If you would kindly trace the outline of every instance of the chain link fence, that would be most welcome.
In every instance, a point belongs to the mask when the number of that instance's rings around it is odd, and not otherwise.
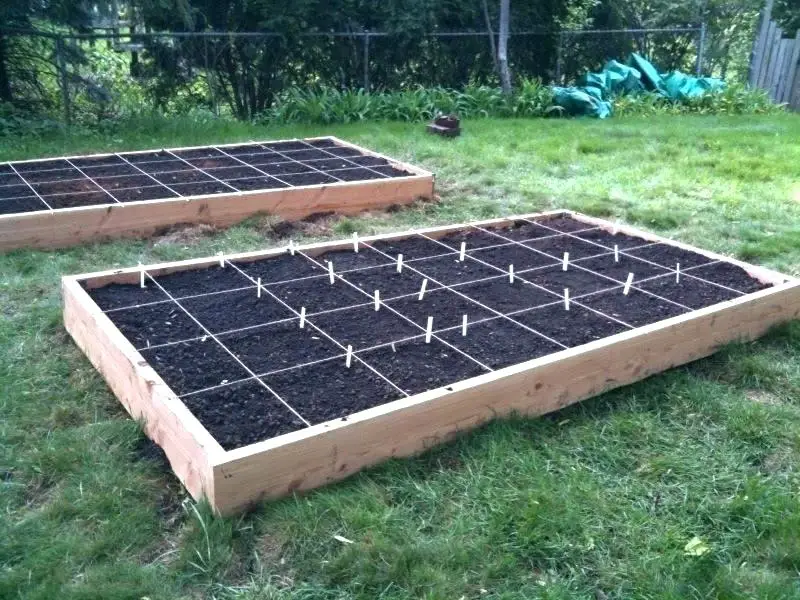
[[[457,89],[469,85],[497,85],[496,34],[488,32],[413,33],[401,34],[365,31],[287,35],[243,32],[60,34],[0,30],[0,43],[6,59],[8,80],[16,102],[63,122],[98,120],[150,110],[181,113],[198,107],[248,120],[266,111],[281,93],[291,88],[327,87],[376,91],[438,86]],[[624,60],[634,50],[652,59],[661,70],[677,69],[700,73],[705,45],[705,26],[684,28],[621,30],[535,31],[511,33],[509,40],[509,63],[515,78],[538,78],[548,83],[569,84],[587,70],[598,70],[607,59]]]

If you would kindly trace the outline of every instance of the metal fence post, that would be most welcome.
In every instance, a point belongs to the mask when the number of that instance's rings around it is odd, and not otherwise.
[[[71,101],[68,86],[68,82],[66,65],[64,57],[63,36],[56,36],[56,56],[59,84],[61,90],[65,123],[67,127],[71,127]]]
[[[706,39],[707,28],[706,21],[701,23],[698,45],[696,65],[696,76],[701,76],[703,70]]]
[[[369,66],[370,35],[370,31],[366,31],[364,34],[363,69],[363,87],[365,92],[369,93],[370,89]]]
[[[561,81],[562,73],[563,65],[562,67],[563,57],[563,43],[564,33],[559,31],[558,38],[557,57],[556,61],[556,65],[555,82],[560,85]]]

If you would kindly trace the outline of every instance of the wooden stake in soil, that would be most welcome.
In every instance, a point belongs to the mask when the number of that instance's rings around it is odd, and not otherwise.
[[[224,268],[224,257],[223,252],[218,252],[217,256],[219,257],[219,264],[220,268]]]
[[[509,277],[509,283],[513,284],[514,282],[514,268],[513,264],[510,264],[509,267],[508,271]]]
[[[628,275],[623,291],[623,295],[628,295],[633,281],[634,275],[631,271]]]
[[[261,291],[262,282],[262,278],[258,276],[257,281],[257,298],[261,299],[261,295],[262,289]]]
[[[347,347],[346,360],[346,367],[350,369],[352,359],[352,355],[353,351],[352,345],[348,345]]]
[[[619,261],[619,251],[618,246],[616,243],[614,246],[614,259],[615,263],[618,263]]]
[[[461,242],[460,248],[459,261],[463,262],[465,259],[466,246],[466,242]]]
[[[303,305],[303,307],[301,307],[300,316],[300,320],[299,327],[302,329],[305,325],[306,309]]]
[[[564,288],[564,306],[566,311],[570,311],[570,303],[569,288]]]
[[[330,284],[333,284],[335,279],[334,276],[334,270],[332,261],[328,261],[328,272]]]
[[[467,333],[468,322],[468,318],[467,314],[464,314],[462,318],[462,336],[466,337]]]
[[[418,297],[418,301],[420,301],[423,299],[426,289],[428,280],[425,278],[422,283],[419,293]]]
[[[140,271],[140,288],[144,288],[146,287],[145,282],[145,270],[141,262],[138,263],[138,264]]]
[[[397,272],[400,273],[402,272],[403,262],[403,255],[401,252],[397,257]]]
[[[562,267],[563,272],[568,270],[569,258],[569,252],[565,252],[563,256]]]
[[[374,309],[375,311],[379,311],[380,303],[380,294],[379,290],[376,289],[374,292]]]
[[[427,323],[425,340],[426,344],[429,344],[432,336],[433,319],[432,315],[427,318]]]
[[[354,252],[357,253],[359,252],[359,245],[358,234],[359,233],[355,232],[352,234],[353,240]]]
[[[290,255],[294,256],[295,254],[295,249],[293,240],[289,240],[289,244],[288,247],[290,254]]]
[[[676,264],[676,280],[675,278],[676,283],[679,283],[680,281],[680,264],[678,261]]]

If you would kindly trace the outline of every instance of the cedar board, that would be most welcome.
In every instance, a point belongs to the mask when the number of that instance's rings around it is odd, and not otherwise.
[[[333,137],[303,138],[308,141],[331,139],[339,145],[353,148],[365,155],[385,158],[390,165],[413,174],[405,177],[310,185],[239,192],[106,204],[0,215],[0,252],[21,248],[60,248],[106,239],[126,237],[148,237],[175,225],[204,224],[220,227],[230,226],[258,213],[275,215],[288,220],[299,220],[312,214],[331,212],[352,215],[365,211],[412,203],[418,199],[433,200],[434,178],[430,172]],[[95,154],[20,161],[11,161],[17,164],[64,158],[104,157],[110,154]],[[189,150],[208,146],[170,148],[170,150]],[[295,140],[271,140],[256,143],[271,143]],[[218,145],[223,148],[252,142]],[[153,149],[126,153],[131,154],[153,152]]]
[[[517,219],[563,214],[590,224],[677,246],[743,267],[754,277],[773,287],[639,328],[356,413],[345,421],[335,420],[230,451],[222,448],[111,322],[81,286],[98,287],[113,283],[137,283],[139,267],[62,278],[65,328],[101,374],[132,417],[141,421],[147,435],[163,448],[175,473],[195,499],[206,498],[221,515],[238,512],[258,501],[311,489],[343,478],[387,458],[414,455],[501,415],[516,414],[538,416],[708,355],[730,341],[755,339],[774,325],[800,317],[800,280],[638,230],[567,211],[554,211],[471,223],[488,227]],[[218,257],[152,265],[146,270],[154,275],[216,265]],[[361,238],[366,242],[403,237],[420,232],[437,237],[469,226],[464,224]],[[352,246],[351,240],[298,246],[310,255]],[[285,248],[227,256],[232,260],[259,259],[284,253]]]

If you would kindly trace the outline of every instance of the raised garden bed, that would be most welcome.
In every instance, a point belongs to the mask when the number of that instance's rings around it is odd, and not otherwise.
[[[145,236],[178,224],[201,223],[226,227],[256,213],[269,213],[291,220],[322,212],[353,214],[370,209],[399,205],[433,197],[433,174],[332,137],[317,138],[130,152],[0,163],[0,251],[22,247],[61,247],[109,237]]]
[[[709,354],[728,341],[754,338],[773,325],[800,315],[800,280],[580,214],[561,211],[388,235],[67,277],[63,279],[65,326],[133,416],[143,420],[147,434],[165,450],[175,472],[195,498],[206,497],[219,512],[234,512],[263,497],[276,497],[337,480],[388,457],[412,454],[508,412],[539,415]]]

